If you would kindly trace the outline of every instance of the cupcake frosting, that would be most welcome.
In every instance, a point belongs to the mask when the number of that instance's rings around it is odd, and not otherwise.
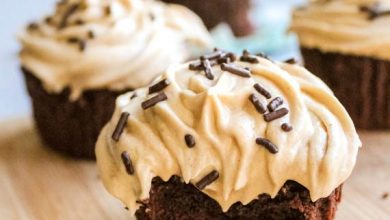
[[[291,30],[297,33],[302,47],[310,48],[316,48],[326,52],[334,52],[359,56],[367,56],[381,59],[390,60],[390,30],[387,28],[390,23],[390,1],[386,0],[330,0],[328,1],[314,1],[306,7],[299,8],[294,12]]]
[[[200,19],[190,11],[182,6],[165,4],[154,0],[65,0],[58,3],[54,14],[39,22],[30,24],[24,33],[20,34],[19,38],[22,45],[20,56],[22,65],[38,77],[49,92],[59,92],[68,86],[71,90],[73,99],[78,97],[84,89],[108,89],[117,90],[138,88],[146,85],[165,70],[169,64],[184,62],[196,53],[198,49],[204,50],[210,46],[210,38],[208,33]]]
[[[197,71],[196,61],[191,66],[193,70],[189,70],[189,64],[171,66],[151,87],[139,89],[119,97],[116,103],[116,111],[112,119],[101,132],[96,148],[97,160],[103,181],[107,189],[126,204],[134,214],[138,206],[137,201],[148,200],[152,179],[157,176],[166,181],[173,175],[181,177],[184,182],[193,184],[220,204],[225,212],[235,202],[249,203],[261,194],[266,193],[274,197],[287,180],[295,180],[307,188],[313,201],[330,195],[332,191],[345,181],[354,167],[358,151],[361,144],[352,121],[344,108],[325,84],[302,67],[294,64],[283,63],[252,56],[249,60],[254,63],[238,61],[222,66],[210,61],[212,67]]]

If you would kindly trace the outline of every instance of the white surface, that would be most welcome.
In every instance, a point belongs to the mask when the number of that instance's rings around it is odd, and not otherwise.
[[[29,99],[25,90],[24,84],[17,56],[19,48],[16,38],[17,33],[30,21],[43,17],[46,13],[51,12],[56,1],[52,0],[1,0],[0,15],[0,120],[1,120],[23,116],[30,114],[30,104]],[[305,0],[259,0],[264,1],[265,5],[273,7],[289,5],[292,2],[301,2]],[[276,17],[283,16],[287,16],[283,10],[269,10],[270,12],[274,12]]]

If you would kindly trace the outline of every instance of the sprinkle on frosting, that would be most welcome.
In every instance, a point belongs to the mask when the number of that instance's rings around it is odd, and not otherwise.
[[[168,86],[170,85],[170,84],[169,80],[165,79],[164,79],[159,82],[155,84],[150,87],[149,88],[149,94],[155,93],[159,92],[163,90]]]
[[[115,141],[119,141],[120,137],[121,136],[126,125],[130,114],[127,112],[123,112],[121,115],[116,127],[112,135],[112,139]]]
[[[286,60],[283,62],[290,64],[297,64],[298,63],[296,59],[295,58],[291,58]]]
[[[247,78],[251,77],[251,71],[245,68],[238,67],[230,64],[222,63],[221,65],[221,69],[224,71],[226,71],[236,75],[239,76]]]
[[[275,98],[269,103],[267,107],[270,112],[272,112],[276,110],[277,108],[283,104],[283,99],[281,97],[277,97]]]
[[[248,50],[244,50],[243,53],[244,54],[240,57],[240,61],[246,62],[254,64],[259,63],[259,61],[257,57],[250,54]]]
[[[142,108],[145,110],[154,106],[160,102],[167,100],[167,97],[165,93],[163,92],[162,92],[157,95],[143,102],[142,103]]]
[[[289,113],[289,110],[285,108],[280,108],[282,109],[279,109],[273,112],[268,113],[264,115],[264,119],[266,122],[270,122],[277,119],[281,118]]]
[[[215,170],[214,170],[211,172],[203,178],[197,183],[196,182],[196,187],[200,190],[202,190],[206,188],[207,186],[211,184],[219,178],[219,172]]]
[[[67,26],[68,20],[72,15],[73,14],[79,9],[80,4],[77,4],[76,3],[69,5],[69,6],[66,10],[66,11],[63,15],[60,22],[59,21],[59,25],[58,28],[61,29],[65,28]]]
[[[196,144],[195,139],[192,135],[188,134],[186,135],[185,136],[185,140],[186,144],[189,148],[193,148]]]
[[[249,99],[259,113],[264,114],[267,110],[256,95],[255,94],[251,94],[249,98]]]
[[[126,171],[129,175],[133,175],[135,171],[129,154],[125,151],[123,153],[122,151],[121,158],[123,163],[125,167]]]
[[[383,10],[379,2],[374,2],[373,4],[367,5],[363,5],[359,7],[360,11],[361,11],[368,14],[368,18],[369,20],[373,20],[382,16],[386,16],[390,15],[390,10]]]
[[[265,88],[258,83],[254,84],[254,86],[255,90],[265,97],[265,98],[270,99],[272,96]]]
[[[278,147],[269,140],[264,138],[257,138],[256,141],[257,144],[262,146],[266,148],[270,153],[275,154],[279,152],[279,151]]]
[[[205,58],[207,57],[202,56],[201,58],[201,62],[204,69],[203,69],[205,73],[205,75],[209,80],[213,80],[214,78],[214,76],[212,72],[211,65],[209,59]]]
[[[293,128],[290,124],[286,123],[283,123],[281,126],[282,130],[286,132],[289,132],[293,130]]]

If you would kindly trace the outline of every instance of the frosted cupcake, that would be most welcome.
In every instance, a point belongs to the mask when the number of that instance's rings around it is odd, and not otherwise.
[[[39,22],[30,24],[25,32],[19,36],[22,47],[20,54],[20,59],[29,92],[32,99],[34,115],[37,127],[45,143],[51,147],[78,157],[94,157],[94,147],[96,139],[100,130],[112,115],[114,109],[116,97],[120,94],[148,84],[170,64],[185,61],[194,56],[195,51],[206,50],[210,44],[208,32],[199,18],[184,7],[175,5],[167,5],[158,1],[146,0],[115,0],[111,1],[91,0],[70,0],[59,2],[53,15],[47,17]]]
[[[386,28],[390,23],[390,2],[373,0],[334,0],[332,1],[317,1],[295,11],[291,29],[298,34],[302,52],[306,67],[325,81],[332,89],[340,100],[345,106],[358,128],[373,129],[379,129],[390,128],[390,49],[390,31]]]
[[[97,160],[102,179],[108,191],[121,200],[138,219],[333,219],[341,196],[341,186],[352,172],[361,143],[351,119],[328,87],[304,68],[295,64],[272,62],[264,58],[254,56],[246,52],[236,62],[233,54],[217,51],[191,63],[172,66],[149,86],[121,96],[117,99],[114,116],[101,132],[96,146]]]

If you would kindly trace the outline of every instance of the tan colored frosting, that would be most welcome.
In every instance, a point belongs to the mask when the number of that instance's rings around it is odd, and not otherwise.
[[[361,6],[368,6],[373,4],[378,1],[380,5],[380,10],[390,10],[390,0],[332,0],[330,1],[319,1],[311,3],[305,8],[298,9],[294,12],[293,19],[291,26],[291,30],[297,33],[302,46],[309,48],[316,48],[326,52],[336,52],[346,54],[361,56],[367,56],[381,59],[390,60],[390,30],[387,28],[390,23],[390,15],[382,16],[372,20],[368,19],[368,13],[362,12],[360,9]]]
[[[19,36],[22,47],[20,58],[22,65],[31,71],[43,82],[46,89],[50,92],[58,92],[69,86],[72,91],[72,99],[77,98],[85,89],[97,89],[106,88],[116,90],[142,87],[146,85],[165,70],[169,64],[184,62],[197,53],[196,49],[205,50],[210,46],[211,39],[206,29],[200,19],[190,11],[182,6],[166,4],[152,0],[68,0],[58,4],[55,12],[51,17],[50,22],[40,21],[36,30],[27,30]],[[77,10],[69,16],[67,26],[63,28],[58,28],[64,15],[74,5],[78,5]],[[68,43],[69,38],[85,39],[86,47],[84,51],[80,51],[77,43]],[[89,31],[93,32],[94,38],[89,39]],[[76,23],[81,21],[81,25]]]
[[[171,66],[156,82],[162,79],[168,79],[171,83],[164,91],[168,99],[147,110],[141,109],[141,103],[154,95],[148,95],[148,88],[143,88],[119,97],[116,103],[116,110],[112,119],[101,132],[96,148],[97,160],[103,182],[108,190],[127,205],[134,214],[138,206],[137,200],[148,199],[152,178],[158,176],[167,181],[172,175],[178,175],[187,183],[196,183],[215,168],[220,174],[219,178],[202,191],[217,201],[225,211],[233,204],[239,201],[246,205],[260,194],[267,193],[274,197],[287,180],[295,180],[309,189],[313,201],[327,196],[347,179],[353,169],[361,143],[351,119],[344,108],[325,84],[305,69],[297,65],[275,62],[260,58],[260,64],[235,62],[236,66],[252,68],[252,78],[245,78],[222,71],[219,66],[213,67],[214,80],[208,80],[203,72],[189,71],[188,64]],[[282,97],[285,101],[283,105],[291,111],[287,116],[268,123],[264,121],[263,116],[257,112],[248,98],[252,93],[256,93],[253,86],[256,82],[261,84],[275,97]],[[119,142],[113,141],[111,137],[122,112],[131,113]],[[279,147],[279,152],[275,155],[254,142],[257,137],[267,138]],[[136,170],[134,175],[128,175],[121,160],[122,151],[128,151]],[[197,142],[194,148],[188,148],[184,140],[186,134],[192,134]],[[281,126],[286,121],[294,127],[291,132],[282,131]],[[266,99],[262,97],[261,102],[266,103]],[[138,96],[131,99],[135,92]]]

